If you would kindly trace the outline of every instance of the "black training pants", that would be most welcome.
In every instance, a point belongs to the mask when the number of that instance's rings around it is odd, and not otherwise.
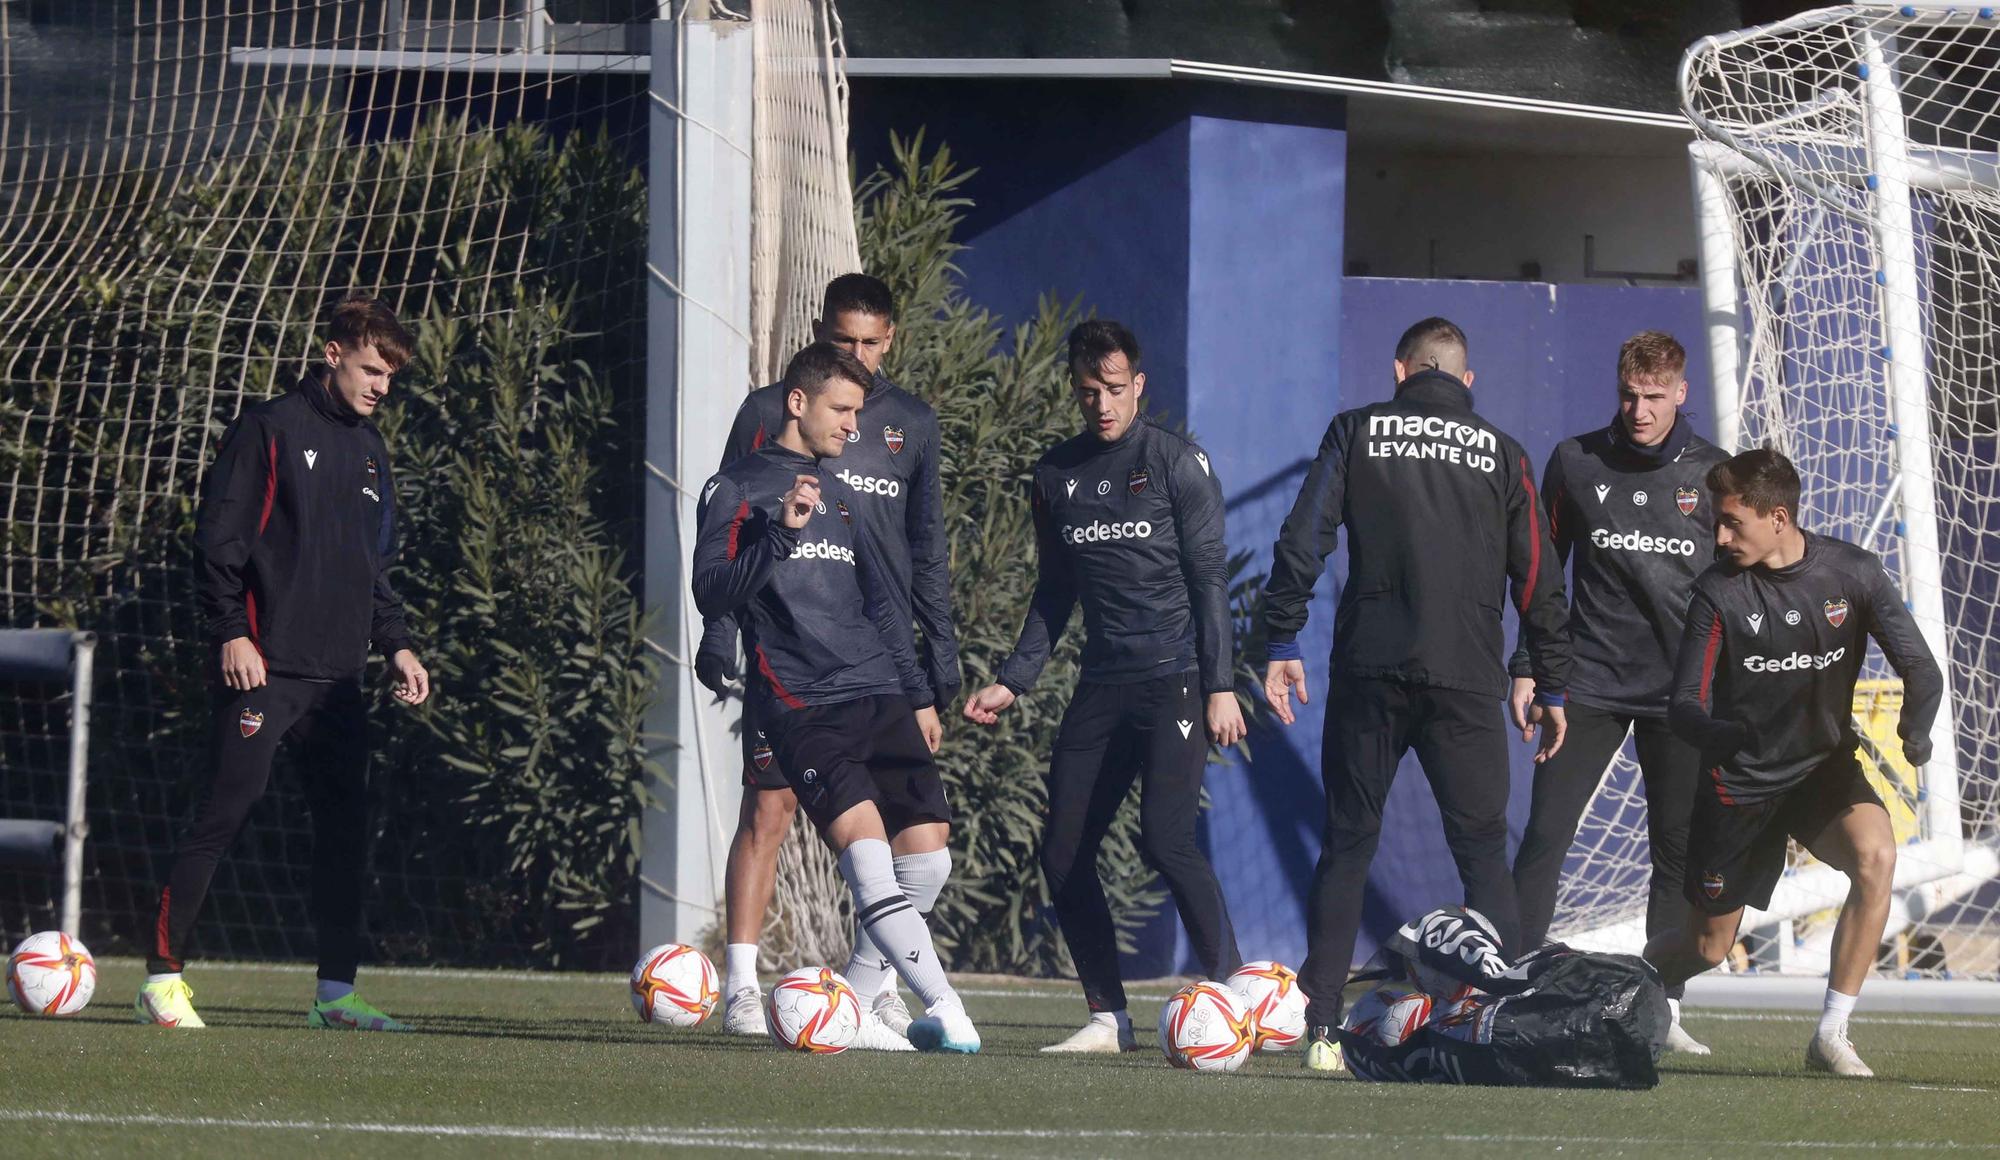
[[[192,823],[182,836],[147,945],[149,973],[179,971],[218,862],[238,835],[254,803],[265,793],[279,742],[290,741],[303,779],[314,832],[310,904],[317,935],[320,978],[352,983],[361,950],[360,922],[366,860],[367,818],[366,775],[366,702],[358,681],[309,681],[273,675],[265,686],[244,693],[217,686],[211,732],[212,776]]]
[[[1561,871],[1581,819],[1607,767],[1622,746],[1629,728],[1634,738],[1646,797],[1651,870],[1646,926],[1649,937],[1677,927],[1685,911],[1682,890],[1689,826],[1701,764],[1699,752],[1672,733],[1664,718],[1634,717],[1571,702],[1567,714],[1567,737],[1560,752],[1536,768],[1530,819],[1512,871],[1521,909],[1522,949],[1542,945],[1551,923]]]
[[[1080,683],[1066,712],[1055,745],[1048,782],[1049,812],[1040,859],[1062,930],[1092,1012],[1126,1009],[1113,924],[1096,869],[1098,849],[1136,778],[1141,783],[1141,851],[1146,862],[1166,880],[1195,953],[1210,977],[1225,978],[1242,964],[1219,883],[1197,840],[1197,818],[1208,749],[1198,677],[1192,671],[1133,684]]]
[[[1440,808],[1446,839],[1466,893],[1465,904],[1492,921],[1509,953],[1517,946],[1519,914],[1506,856],[1509,756],[1500,700],[1489,695],[1381,680],[1336,677],[1331,685],[1322,750],[1322,774],[1328,801],[1324,840],[1308,904],[1308,955],[1299,978],[1309,999],[1308,1026],[1336,1026],[1340,1019],[1341,991],[1350,973],[1369,867],[1377,847],[1384,803],[1403,755],[1414,747]]]

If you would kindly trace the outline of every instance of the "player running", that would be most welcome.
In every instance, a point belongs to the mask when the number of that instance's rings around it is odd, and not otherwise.
[[[1668,728],[1667,712],[1674,660],[1693,580],[1714,556],[1708,537],[1713,518],[1704,476],[1727,456],[1699,436],[1678,409],[1686,399],[1685,348],[1665,332],[1645,331],[1625,341],[1618,356],[1618,412],[1609,426],[1559,443],[1546,465],[1541,493],[1560,566],[1575,558],[1568,626],[1574,661],[1566,697],[1567,735],[1563,748],[1535,771],[1531,812],[1512,872],[1521,907],[1521,950],[1542,945],[1551,922],[1563,863],[1589,800],[1629,731],[1635,740],[1646,798],[1651,872],[1646,931],[1654,936],[1678,923],[1684,857],[1700,755]],[[1539,716],[1525,648],[1513,658],[1512,717],[1524,736]],[[1670,1050],[1709,1053],[1679,1026],[1680,987],[1671,991]]]
[[[1308,700],[1298,633],[1306,622],[1312,590],[1344,524],[1349,531],[1349,568],[1336,615],[1331,687],[1321,753],[1328,814],[1308,912],[1308,956],[1299,978],[1309,999],[1307,1068],[1338,1071],[1343,1065],[1330,1030],[1338,1023],[1384,803],[1402,756],[1414,746],[1440,806],[1445,834],[1471,907],[1493,922],[1508,950],[1518,947],[1519,915],[1506,857],[1509,762],[1505,725],[1495,702],[1507,689],[1499,601],[1510,582],[1543,708],[1539,762],[1560,752],[1565,724],[1562,701],[1570,666],[1561,581],[1525,451],[1473,411],[1465,335],[1450,321],[1432,317],[1410,327],[1396,345],[1394,398],[1336,415],[1274,547],[1266,598],[1269,656],[1264,693],[1282,722],[1292,724],[1291,691]]]
[[[840,455],[837,488],[861,529],[878,545],[898,621],[906,634],[913,618],[923,629],[928,689],[938,706],[955,700],[962,683],[951,608],[939,475],[940,439],[933,408],[881,376],[881,367],[895,336],[893,296],[882,281],[862,273],[834,278],[825,289],[816,336],[854,355],[873,376],[855,437]],[[757,977],[758,939],[775,888],[777,855],[798,805],[769,741],[749,711],[755,698],[747,698],[743,735],[745,791],[725,873],[725,1030],[741,1034],[766,1034],[763,1000]],[[903,1050],[911,1016],[897,990],[893,966],[857,928],[854,955],[844,971],[875,1017],[864,1021],[856,1047]],[[721,458],[724,469],[770,442],[784,426],[786,389],[776,384],[751,392],[740,408]],[[719,695],[736,683],[737,619],[729,615],[708,619],[695,667],[700,680]],[[914,898],[927,913],[945,885],[949,859],[934,852],[901,856],[904,874],[924,881]],[[941,734],[926,731],[934,752]]]
[[[1785,866],[1788,836],[1851,880],[1836,926],[1823,1013],[1805,1054],[1808,1067],[1844,1076],[1872,1075],[1847,1038],[1847,1023],[1886,927],[1897,856],[1890,817],[1860,768],[1852,712],[1855,685],[1872,635],[1904,684],[1899,729],[1906,761],[1919,768],[1931,757],[1931,730],[1943,699],[1944,676],[1877,555],[1843,541],[1803,531],[1796,522],[1801,482],[1791,462],[1774,450],[1742,452],[1709,471],[1706,484],[1716,507],[1717,561],[1695,583],[1675,668],[1670,717],[1674,729],[1701,752],[1706,773],[1699,781],[1690,828],[1681,926],[1650,939],[1644,953],[1671,986],[1720,963],[1735,940],[1744,907],[1766,907]]]
[[[354,296],[336,306],[327,329],[323,364],[311,367],[291,392],[243,411],[225,434],[206,483],[195,536],[201,609],[214,646],[210,779],[193,822],[183,834],[150,931],[147,974],[133,1006],[140,1022],[181,1029],[204,1027],[181,973],[190,938],[218,864],[265,790],[279,743],[289,742],[301,769],[313,825],[311,907],[318,945],[318,991],[306,1019],[311,1028],[408,1031],[355,994],[367,841],[367,696],[361,684],[370,647],[389,659],[396,699],[414,707],[430,696],[429,676],[414,653],[403,607],[387,577],[396,539],[395,494],[386,446],[370,419],[390,390],[392,374],[410,358],[415,340],[383,304]]]
[[[945,976],[923,916],[949,868],[947,841],[950,812],[931,752],[938,725],[927,681],[918,666],[906,621],[901,625],[877,544],[857,527],[840,479],[825,461],[839,458],[856,433],[872,375],[853,355],[822,341],[795,355],[784,375],[786,416],[773,441],[709,479],[702,492],[693,565],[693,596],[705,617],[735,614],[758,679],[750,687],[753,711],[805,812],[836,857],[862,928],[927,1006],[927,1015],[910,1023],[908,1041],[921,1050],[976,1053],[981,1040]]]
[[[1146,861],[1166,879],[1196,955],[1211,978],[1226,978],[1242,964],[1220,886],[1197,841],[1197,815],[1209,744],[1234,745],[1246,732],[1235,694],[1222,493],[1203,449],[1138,415],[1145,384],[1137,339],[1115,321],[1095,320],[1079,324],[1069,336],[1069,368],[1086,430],[1046,452],[1033,473],[1032,497],[1040,563],[1037,585],[1016,646],[994,682],[967,700],[965,716],[988,726],[1036,681],[1079,602],[1086,632],[1080,677],[1055,742],[1048,781],[1049,815],[1040,860],[1091,1014],[1083,1029],[1043,1051],[1116,1053],[1136,1048],[1118,964],[1115,930],[1095,867],[1099,848],[1134,780],[1141,781],[1141,848]]]

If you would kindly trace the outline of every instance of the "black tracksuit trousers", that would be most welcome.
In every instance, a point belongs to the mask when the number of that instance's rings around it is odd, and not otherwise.
[[[1562,869],[1581,819],[1611,760],[1623,745],[1628,729],[1634,738],[1646,800],[1651,869],[1646,925],[1649,938],[1678,926],[1686,909],[1682,889],[1689,826],[1701,765],[1700,753],[1673,733],[1664,718],[1634,717],[1572,702],[1567,709],[1567,734],[1562,750],[1535,770],[1531,816],[1514,864],[1513,876],[1521,907],[1521,950],[1542,945],[1551,923]]]
[[[320,979],[352,983],[362,948],[361,917],[368,835],[366,701],[358,680],[314,681],[271,675],[266,686],[242,693],[217,685],[211,733],[212,776],[191,824],[183,833],[147,944],[149,973],[179,971],[218,863],[237,837],[253,805],[265,793],[279,743],[289,740],[302,775],[313,827],[310,904],[317,935]]]
[[[1501,703],[1490,695],[1390,681],[1335,676],[1330,689],[1322,753],[1327,815],[1322,848],[1308,904],[1308,955],[1299,977],[1309,1001],[1308,1027],[1338,1026],[1342,991],[1351,970],[1369,868],[1377,848],[1384,804],[1402,757],[1414,747],[1440,808],[1446,839],[1465,890],[1465,904],[1492,922],[1510,954],[1518,945],[1519,913],[1506,852],[1509,753]]]
[[[1048,782],[1049,812],[1040,857],[1059,922],[1092,1012],[1126,1009],[1113,922],[1095,866],[1101,843],[1136,779],[1141,783],[1141,854],[1167,883],[1195,953],[1209,976],[1220,979],[1236,972],[1242,962],[1219,883],[1197,840],[1197,820],[1208,747],[1198,675],[1192,671],[1133,684],[1080,683],[1066,712],[1055,745]]]

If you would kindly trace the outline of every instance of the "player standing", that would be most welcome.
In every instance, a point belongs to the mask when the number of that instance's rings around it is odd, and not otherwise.
[[[1204,450],[1138,416],[1145,384],[1137,339],[1115,321],[1091,320],[1075,327],[1069,338],[1069,372],[1086,429],[1047,452],[1033,472],[1032,497],[1040,564],[1036,589],[1015,648],[1000,668],[998,680],[967,700],[966,717],[988,726],[1036,681],[1078,602],[1083,608],[1086,635],[1079,681],[1055,742],[1048,780],[1049,814],[1039,858],[1092,1016],[1081,1030],[1045,1052],[1115,1052],[1136,1047],[1118,965],[1115,929],[1095,866],[1100,845],[1135,780],[1141,781],[1141,849],[1146,861],[1166,879],[1197,957],[1210,977],[1225,978],[1242,964],[1220,886],[1197,840],[1197,818],[1209,744],[1234,745],[1246,731],[1235,694],[1222,493]]]
[[[873,376],[855,436],[842,453],[836,478],[860,529],[878,545],[898,623],[907,634],[913,618],[923,631],[929,692],[939,706],[955,699],[962,684],[951,606],[939,474],[940,441],[936,414],[929,405],[882,377],[881,368],[895,337],[893,296],[881,280],[859,273],[838,276],[826,285],[816,337],[852,354]],[[798,804],[770,743],[750,712],[756,698],[747,696],[743,727],[744,795],[725,873],[725,1030],[761,1036],[767,1030],[757,976],[758,939],[775,887],[777,857]],[[846,974],[876,1018],[865,1022],[856,1047],[898,1049],[911,1018],[898,992],[893,967],[859,929]],[[752,392],[740,407],[721,458],[724,469],[773,440],[785,423],[785,387],[778,383]],[[729,615],[708,619],[696,664],[699,679],[718,694],[736,680],[737,620]],[[914,901],[927,913],[945,885],[949,860],[937,852],[906,855],[903,873],[925,880]],[[926,731],[934,751],[941,733]]]
[[[1499,601],[1510,581],[1544,711],[1539,762],[1560,751],[1565,723],[1561,704],[1570,666],[1561,583],[1526,452],[1473,411],[1465,334],[1447,319],[1429,318],[1410,327],[1396,345],[1394,398],[1341,413],[1332,421],[1274,548],[1265,604],[1270,654],[1264,691],[1282,722],[1292,724],[1291,691],[1308,700],[1297,633],[1306,623],[1311,592],[1343,524],[1349,531],[1349,568],[1336,614],[1332,680],[1321,754],[1328,816],[1308,909],[1308,956],[1299,978],[1309,999],[1307,1068],[1338,1071],[1342,1064],[1330,1030],[1337,1025],[1386,797],[1403,754],[1414,746],[1440,807],[1447,840],[1466,892],[1466,905],[1492,921],[1507,949],[1518,947],[1518,910],[1506,857],[1509,763],[1505,725],[1495,701],[1507,692]]]
[[[1792,464],[1775,450],[1759,449],[1737,455],[1709,471],[1706,484],[1716,505],[1715,539],[1719,558],[1695,583],[1676,664],[1670,712],[1674,729],[1701,751],[1707,774],[1700,779],[1690,827],[1682,925],[1650,939],[1644,953],[1671,986],[1720,963],[1734,942],[1745,906],[1766,907],[1785,866],[1788,836],[1851,880],[1836,926],[1822,1017],[1805,1055],[1809,1067],[1845,1076],[1870,1076],[1846,1035],[1848,1019],[1887,925],[1897,850],[1889,816],[1857,761],[1852,698],[1871,635],[1905,684],[1899,727],[1906,761],[1919,768],[1931,757],[1931,730],[1943,698],[1944,678],[1898,590],[1873,552],[1798,527],[1800,480]]]
[[[1666,711],[1691,583],[1713,557],[1706,472],[1727,456],[1697,434],[1678,408],[1686,401],[1685,349],[1667,333],[1646,330],[1623,343],[1618,357],[1618,413],[1608,426],[1559,443],[1546,464],[1541,493],[1557,553],[1556,568],[1575,558],[1568,626],[1574,663],[1567,691],[1567,736],[1561,751],[1535,769],[1531,814],[1512,870],[1522,914],[1520,950],[1542,945],[1552,919],[1560,873],[1580,820],[1607,766],[1630,732],[1635,742],[1646,796],[1651,873],[1646,919],[1649,937],[1678,924],[1687,829],[1701,756],[1669,728]],[[1525,648],[1513,658],[1512,716],[1525,737],[1538,712]],[[1708,1054],[1679,1024],[1679,987],[1671,991],[1670,1049]]]
[[[428,699],[429,676],[414,654],[402,603],[387,579],[396,539],[395,493],[385,444],[371,421],[415,341],[384,305],[367,297],[349,297],[330,316],[322,364],[313,366],[287,395],[247,408],[228,429],[206,481],[195,539],[201,608],[215,654],[210,781],[191,826],[183,833],[149,936],[148,974],[133,1005],[139,1021],[166,1027],[203,1028],[181,973],[188,942],[218,864],[266,788],[279,743],[290,742],[300,766],[313,824],[311,911],[318,942],[318,991],[307,1017],[309,1027],[399,1031],[409,1029],[360,999],[353,986],[362,949],[361,918],[367,842],[367,698],[361,683],[370,647],[389,659],[398,700],[413,707]]]
[[[856,527],[839,479],[823,461],[839,458],[856,432],[872,375],[855,357],[828,343],[815,343],[793,358],[784,375],[786,420],[773,441],[712,477],[703,489],[693,567],[693,594],[704,616],[736,615],[758,678],[752,685],[753,711],[800,803],[839,863],[861,926],[927,1006],[927,1016],[910,1023],[908,1040],[920,1049],[976,1053],[981,1041],[937,958],[922,911],[924,894],[936,897],[931,875],[913,874],[915,854],[948,870],[948,807],[932,755],[937,716],[905,622],[901,624],[876,544]]]

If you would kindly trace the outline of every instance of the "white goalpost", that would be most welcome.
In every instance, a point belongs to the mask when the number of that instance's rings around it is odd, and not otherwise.
[[[1857,689],[1855,712],[1862,759],[1889,805],[1900,841],[1889,970],[1911,977],[1995,978],[2000,972],[2000,477],[2000,10],[1943,4],[1866,4],[1826,10],[1695,43],[1681,65],[1682,104],[1699,137],[1689,146],[1716,432],[1722,447],[1776,446],[1800,466],[1805,524],[1881,554],[1949,680],[1928,766],[1909,769],[1893,736],[1902,687],[1877,653]],[[1555,934],[1577,944],[1632,950],[1643,940],[1644,822],[1635,766],[1622,755],[1607,772],[1567,874]],[[1796,850],[1769,909],[1745,920],[1750,968],[1794,974],[1824,971],[1833,915],[1847,891],[1847,878]]]

